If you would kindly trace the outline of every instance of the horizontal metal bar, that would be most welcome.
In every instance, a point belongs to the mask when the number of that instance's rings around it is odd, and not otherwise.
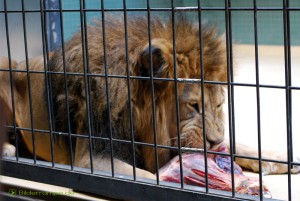
[[[268,88],[285,89],[288,87],[281,85],[274,85],[262,84],[256,85],[258,84],[244,83],[232,82],[226,83],[228,82],[214,81],[204,80],[203,83],[206,84],[214,84],[225,85],[238,86],[253,87]],[[110,78],[124,79],[128,79],[128,76],[130,79],[143,80],[150,80],[150,77],[136,76],[114,75],[108,74],[107,76]],[[176,81],[180,83],[181,83],[202,84],[201,79],[181,78],[177,78]],[[164,81],[173,82],[176,80],[173,78],[165,78],[153,77],[153,80],[160,81]],[[83,76],[86,74],[82,73],[66,72],[67,77],[68,76]],[[105,74],[95,74],[87,73],[86,76],[91,77],[101,77],[105,78]],[[11,71],[15,73],[27,73],[27,71],[25,70],[13,69]],[[64,72],[59,72],[47,71],[47,74],[64,75]],[[45,74],[45,72],[43,71],[38,71],[32,70],[28,72],[31,73]],[[300,86],[290,86],[287,88],[295,90],[300,90]],[[10,72],[10,70],[8,69],[0,69],[0,71]]]
[[[294,11],[299,11],[300,7],[290,7],[285,9],[282,7],[259,7],[255,8],[251,7],[227,7],[229,8],[221,7],[201,7],[200,10],[205,11],[223,11],[227,10],[234,11],[255,11],[253,10],[260,11],[281,11],[285,10]],[[78,9],[44,9],[43,12],[78,12],[82,11],[87,12],[103,12],[101,11],[108,12],[124,12],[124,8],[116,8],[94,9],[90,9],[86,8],[88,9],[82,9],[82,10]],[[0,9],[0,13],[18,13],[22,12],[29,13],[39,12],[40,13],[42,11],[35,9],[28,9],[23,11],[21,10],[9,10],[5,11]],[[175,7],[174,10],[175,12],[182,11],[198,11],[198,7]],[[126,11],[130,12],[134,12],[147,11],[149,10],[146,8],[127,8]],[[172,8],[150,8],[150,11],[162,11],[160,12],[172,11]]]
[[[29,159],[20,158],[19,163],[7,160],[2,160],[3,167],[2,172],[3,175],[23,179],[55,185],[67,187],[78,191],[92,193],[116,199],[127,200],[141,200],[145,201],[150,200],[164,200],[181,201],[183,197],[185,201],[191,200],[212,201],[243,200],[259,200],[259,197],[246,195],[237,194],[235,198],[230,197],[231,193],[229,192],[212,189],[211,188],[209,193],[204,193],[205,188],[186,185],[184,189],[179,190],[180,186],[177,183],[163,182],[159,185],[155,185],[155,180],[140,179],[137,181],[133,181],[131,176],[117,175],[113,178],[104,172],[97,171],[93,174],[89,173],[90,169],[76,168],[75,166],[74,171],[69,171],[70,167],[65,165],[58,165],[53,169],[50,162],[37,161],[36,166]],[[275,200],[266,198],[265,201],[273,201]]]
[[[68,137],[69,135],[73,137],[80,138],[84,138],[88,139],[89,137],[88,135],[82,134],[78,134],[58,132],[52,131],[52,135],[56,135]],[[180,149],[184,152],[191,153],[204,153],[204,149],[195,148],[183,147]],[[255,157],[239,155],[237,154],[233,154],[233,157],[237,158],[241,158],[253,160],[259,160],[259,158]],[[219,155],[226,156],[232,156],[228,153],[223,153],[210,150],[205,151],[209,154]],[[271,162],[284,164],[288,164],[288,162],[286,161],[273,160],[269,159],[262,158],[262,161],[267,162]],[[178,147],[169,146],[165,145],[159,145],[158,143],[157,147],[171,150],[178,151]],[[139,145],[143,146],[154,147],[154,144],[136,141],[134,141],[134,145]],[[125,140],[112,138],[112,141],[116,142],[123,143],[131,144],[133,142],[130,140]],[[50,131],[47,130],[33,129],[34,133],[35,132],[39,134],[42,133],[46,134],[50,134]],[[100,137],[96,136],[92,136],[91,138],[97,140],[101,140],[108,141],[111,139],[109,138]],[[24,128],[16,127],[15,130],[33,131],[29,128]],[[294,162],[291,163],[294,165],[299,165],[300,167],[300,163]],[[8,128],[15,128],[12,126],[5,126]]]

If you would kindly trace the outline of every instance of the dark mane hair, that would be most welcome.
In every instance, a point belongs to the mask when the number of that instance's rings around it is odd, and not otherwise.
[[[128,37],[128,61],[126,55],[125,27],[123,17],[107,16],[105,20],[105,40],[103,36],[102,24],[100,20],[87,27],[86,33],[87,37],[87,55],[83,54],[82,36],[80,32],[74,35],[64,46],[64,56],[62,50],[55,52],[50,63],[50,70],[61,74],[51,74],[55,127],[56,131],[67,132],[88,135],[90,125],[92,136],[100,138],[93,140],[96,152],[109,154],[111,149],[110,138],[110,131],[114,140],[113,145],[113,153],[115,157],[131,163],[133,159],[131,140],[149,143],[154,143],[152,109],[151,82],[149,78],[152,72],[149,58],[152,54],[153,64],[153,76],[159,78],[174,78],[173,29],[171,22],[165,22],[158,17],[152,18],[150,22],[151,38],[151,53],[149,48],[148,21],[146,17],[128,17],[127,23]],[[199,25],[195,24],[184,17],[177,17],[175,21],[176,66],[178,78],[200,78],[200,56]],[[216,29],[203,25],[202,30],[204,75],[206,80],[226,81],[225,57],[226,53],[222,40],[218,35]],[[154,80],[154,85],[156,128],[157,140],[158,144],[170,144],[165,140],[171,137],[168,131],[168,110],[174,101],[174,82]],[[153,147],[143,148],[136,145],[136,156],[140,162],[136,166],[154,172],[150,166],[143,163],[141,152],[148,152],[153,155]],[[159,149],[163,164],[170,156],[170,151]],[[130,111],[132,108],[134,140],[131,136]],[[127,76],[135,76],[129,81],[131,99],[129,101]],[[65,91],[64,70],[72,75],[66,75],[67,91]],[[92,113],[89,126],[87,112]],[[92,104],[88,112],[86,100]],[[127,64],[129,69],[130,75],[127,75]],[[110,107],[110,113],[108,113],[108,103]],[[68,128],[68,118],[70,122],[70,128]],[[119,140],[128,140],[123,143]],[[89,73],[86,77],[84,72]],[[85,98],[89,94],[89,99]]]

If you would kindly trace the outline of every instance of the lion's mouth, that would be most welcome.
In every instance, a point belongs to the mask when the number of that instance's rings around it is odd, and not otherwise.
[[[214,144],[207,140],[206,139],[206,143],[205,145],[203,141],[187,141],[184,139],[185,140],[181,140],[181,147],[185,148],[189,148],[204,149],[206,145],[206,149],[211,149],[214,145]]]
[[[209,141],[210,140],[206,139],[206,144],[204,145],[203,135],[202,132],[202,128],[195,126],[194,127],[182,133],[181,133],[180,137],[181,147],[190,148],[195,148],[202,149],[206,146],[207,149],[211,149],[213,147],[214,143]],[[175,143],[175,146],[178,146],[178,139]]]
[[[201,124],[197,121],[198,122],[194,122],[198,119],[194,120],[184,121],[181,122],[180,132],[181,130],[180,139],[181,147],[190,148],[194,148],[203,149],[204,147],[209,150],[210,149],[211,149],[222,142],[223,142],[223,137],[222,132],[217,129],[218,128],[213,126],[209,123],[207,123],[205,134],[205,138],[204,135],[203,128]],[[174,146],[178,147],[178,136],[175,136],[173,143]]]

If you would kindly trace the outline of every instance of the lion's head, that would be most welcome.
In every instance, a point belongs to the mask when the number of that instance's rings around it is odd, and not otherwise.
[[[175,42],[176,46],[174,51],[172,36],[172,29],[171,25],[164,27],[164,34],[154,31],[151,42],[151,49],[148,42],[145,44],[140,53],[135,68],[136,75],[150,77],[150,81],[134,81],[133,97],[135,116],[136,131],[142,133],[141,140],[149,143],[153,143],[155,139],[153,134],[155,125],[158,145],[168,145],[178,147],[178,134],[180,138],[181,147],[204,148],[203,126],[205,126],[206,140],[206,145],[208,149],[222,142],[224,138],[223,111],[224,90],[221,84],[205,83],[202,92],[201,79],[201,60],[203,65],[205,81],[217,81],[225,82],[227,79],[226,54],[226,50],[223,39],[217,35],[216,29],[203,26],[202,31],[202,47],[200,47],[198,27],[192,23],[182,19],[175,27],[176,38]],[[155,162],[148,159],[155,153],[154,147],[143,147],[144,155],[149,156],[147,160],[148,168],[153,171]],[[166,148],[158,148],[160,166],[168,160],[171,152]],[[175,83],[174,76],[174,61],[178,80]],[[154,92],[152,95],[151,76],[151,72],[153,75]],[[156,114],[154,118],[152,114],[154,109]],[[153,70],[151,70],[151,62],[150,57],[152,61]],[[152,104],[152,100],[155,100],[155,105]],[[159,80],[162,78],[167,78],[167,80]],[[156,124],[152,123],[155,118]],[[201,103],[204,99],[204,105]],[[202,123],[205,118],[205,124]]]

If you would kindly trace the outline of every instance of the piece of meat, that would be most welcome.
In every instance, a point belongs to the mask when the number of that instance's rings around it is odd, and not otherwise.
[[[219,155],[211,154],[207,154],[208,183],[208,187],[210,188],[228,191],[232,191],[231,172],[231,163],[230,156]],[[205,187],[205,161],[203,153],[195,153],[189,154],[185,153],[187,154],[182,154],[182,162],[184,183],[194,185]],[[253,195],[259,195],[259,180],[255,178],[248,177],[243,174],[241,167],[234,163],[234,178],[235,192],[237,193]],[[163,167],[159,170],[159,174],[160,180],[164,181],[175,182],[180,183],[180,164],[179,157],[177,156],[171,160]],[[217,152],[228,153],[227,147],[222,145],[218,147]],[[263,194],[267,197],[271,197],[270,192],[264,184],[263,186]]]

